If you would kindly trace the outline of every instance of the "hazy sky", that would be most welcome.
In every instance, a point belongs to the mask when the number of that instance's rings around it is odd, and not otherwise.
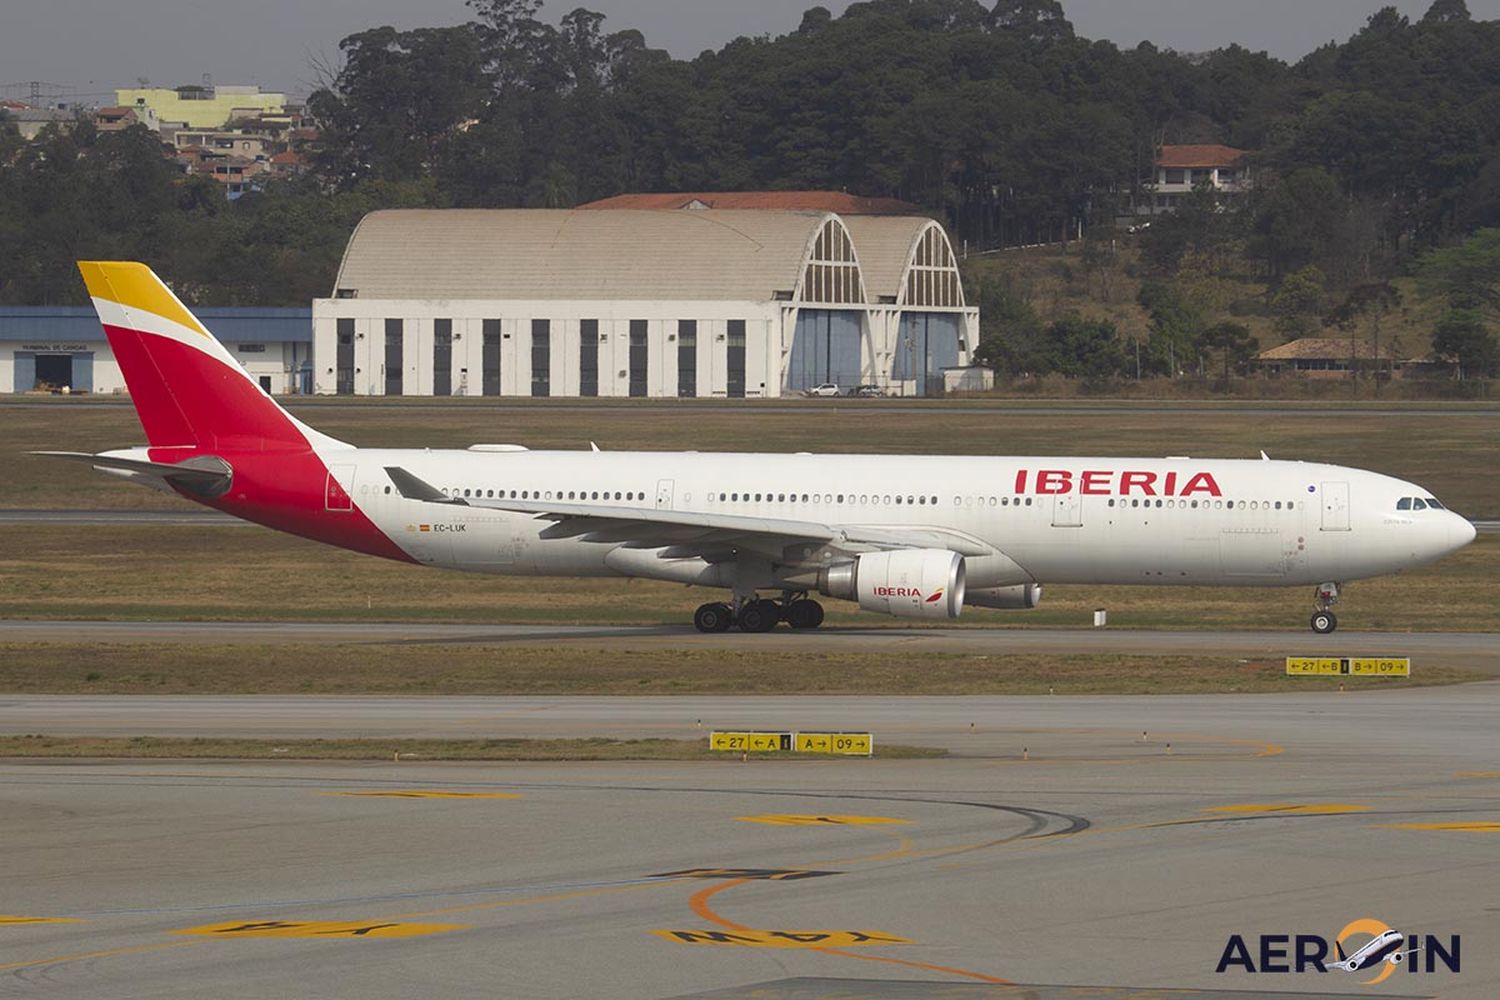
[[[164,87],[199,82],[206,72],[218,83],[258,83],[267,88],[305,93],[313,78],[308,57],[319,52],[336,58],[338,41],[350,33],[384,23],[404,27],[458,23],[469,18],[462,0],[164,0],[5,0],[0,6],[0,86],[34,80],[75,87],[81,94],[106,93],[114,86],[132,86],[139,76]],[[1063,0],[1064,8],[1080,34],[1132,46],[1143,39],[1189,52],[1236,43],[1292,61],[1324,42],[1348,38],[1376,10],[1390,3],[1415,18],[1425,11],[1431,0]],[[781,34],[795,29],[811,0],[548,0],[543,14],[553,20],[580,4],[607,14],[607,29],[640,28],[650,44],[686,58],[742,34]],[[1500,0],[1467,0],[1476,19],[1500,19]],[[848,0],[823,0],[837,14],[848,6]]]

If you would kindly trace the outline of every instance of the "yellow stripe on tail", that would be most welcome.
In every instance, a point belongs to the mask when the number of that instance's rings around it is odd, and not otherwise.
[[[141,310],[163,317],[207,337],[211,336],[207,330],[146,265],[135,262],[115,262],[79,261],[78,265],[91,297],[111,301],[129,310]]]

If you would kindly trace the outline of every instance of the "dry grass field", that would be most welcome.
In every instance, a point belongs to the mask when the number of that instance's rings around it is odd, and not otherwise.
[[[682,649],[612,650],[595,646],[535,647],[472,645],[270,645],[20,643],[0,645],[0,690],[10,693],[151,694],[627,695],[730,694],[881,695],[1247,693],[1335,690],[1341,678],[1286,677],[1281,660],[1097,655],[959,655],[905,652],[884,654]],[[1479,674],[1424,662],[1411,679],[1371,678],[1351,682],[1357,691],[1478,680]]]
[[[713,761],[737,761],[740,755],[710,751],[705,740],[579,738],[575,739],[395,740],[252,740],[212,738],[108,737],[55,737],[36,735],[0,736],[0,758],[79,758],[289,760],[397,760],[432,761]],[[945,757],[946,752],[937,748],[878,744],[873,755],[882,758]],[[783,754],[751,753],[749,759],[824,760],[836,759],[826,754]],[[347,793],[403,796],[399,789],[381,792]]]

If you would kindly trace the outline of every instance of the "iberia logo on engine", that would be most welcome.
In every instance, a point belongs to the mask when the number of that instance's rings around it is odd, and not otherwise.
[[[877,586],[872,589],[875,597],[909,597],[922,598],[922,593],[918,588]]]

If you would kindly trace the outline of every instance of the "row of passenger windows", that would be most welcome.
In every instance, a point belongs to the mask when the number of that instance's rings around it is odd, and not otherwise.
[[[1173,508],[1196,509],[1201,505],[1202,509],[1275,510],[1295,510],[1306,505],[1295,501],[1262,501],[1206,500],[1201,501],[1196,500],[1152,499],[1133,499],[1128,503],[1123,499],[1118,502],[1119,507]],[[1112,499],[1107,503],[1109,507],[1117,506],[1116,501]]]
[[[708,503],[732,503],[787,503],[870,504],[905,505],[915,506],[937,505],[940,499],[936,496],[847,494],[745,493],[711,493],[707,494]]]
[[[935,506],[939,503],[939,497],[926,495],[859,494],[711,493],[706,495],[709,503],[786,503]],[[455,488],[442,488],[442,494],[456,498],[545,500],[590,500],[644,502],[647,498],[646,491],[556,491]],[[1295,501],[1263,501],[1147,499],[1116,500],[1108,499],[1108,507],[1133,508],[1180,509],[1296,510],[1306,505]],[[1033,497],[953,496],[953,506],[1033,506]],[[1425,509],[1423,499],[1405,498],[1398,502],[1398,510]],[[1427,498],[1425,507],[1444,509],[1435,499]],[[392,486],[386,486],[383,493],[392,494]],[[690,495],[684,495],[684,501],[690,501]]]

